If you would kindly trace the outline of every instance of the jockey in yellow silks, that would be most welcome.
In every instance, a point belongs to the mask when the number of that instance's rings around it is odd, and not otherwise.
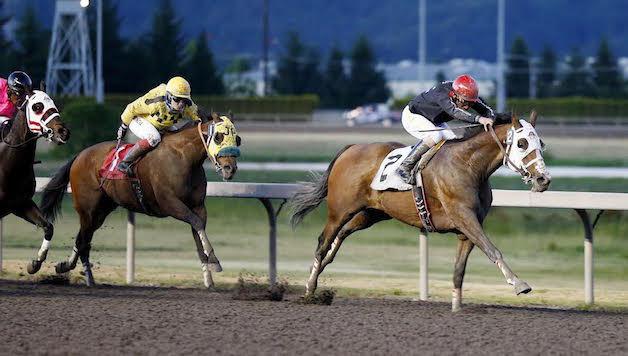
[[[191,88],[189,82],[184,78],[177,76],[169,80],[167,84],[161,84],[128,105],[121,116],[122,123],[118,130],[118,142],[125,136],[127,129],[131,130],[140,140],[131,148],[124,159],[118,164],[118,169],[128,174],[130,170],[130,165],[140,156],[153,149],[160,143],[162,132],[177,130],[172,126],[184,119],[200,120],[197,105],[191,100]]]

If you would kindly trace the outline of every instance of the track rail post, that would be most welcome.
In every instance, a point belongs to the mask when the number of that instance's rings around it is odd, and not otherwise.
[[[575,209],[582,221],[585,235],[584,238],[584,284],[585,304],[590,305],[594,304],[594,284],[593,261],[594,252],[593,249],[593,227],[586,209]]]
[[[277,210],[275,210],[272,203],[270,199],[266,198],[258,198],[264,206],[267,212],[270,229],[269,232],[269,282],[271,286],[276,284],[277,276],[277,251],[276,247],[277,233],[277,217],[287,200],[284,199]]]
[[[428,301],[428,251],[427,232],[421,230],[419,237],[419,245],[420,265],[419,298],[422,301]]]

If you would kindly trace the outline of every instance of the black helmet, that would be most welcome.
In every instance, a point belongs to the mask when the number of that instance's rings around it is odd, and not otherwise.
[[[32,81],[30,77],[26,73],[22,71],[14,71],[8,76],[7,83],[10,91],[14,92],[17,96],[23,96],[32,92]]]

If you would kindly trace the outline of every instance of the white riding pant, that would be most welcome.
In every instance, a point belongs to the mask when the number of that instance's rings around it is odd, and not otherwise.
[[[418,139],[419,139],[431,147],[442,140],[449,140],[457,138],[455,134],[446,123],[443,123],[436,125],[420,114],[413,114],[407,105],[402,112],[402,120],[401,118],[402,125],[407,132]],[[430,131],[424,132],[424,130],[433,130],[436,129],[443,129],[436,131]]]
[[[143,139],[147,140],[151,147],[156,147],[160,143],[161,139],[161,134],[149,121],[145,119],[140,117],[136,117],[130,122],[129,127],[130,131],[141,140]],[[170,127],[165,130],[170,131],[174,131],[177,129],[173,127]]]

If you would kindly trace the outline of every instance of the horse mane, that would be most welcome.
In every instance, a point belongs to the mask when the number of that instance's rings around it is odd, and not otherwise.
[[[482,125],[474,127],[468,128],[463,131],[462,137],[446,141],[448,143],[453,143],[466,141],[471,138],[485,131]],[[500,126],[512,123],[512,118],[511,113],[497,113],[495,116],[494,126]]]

